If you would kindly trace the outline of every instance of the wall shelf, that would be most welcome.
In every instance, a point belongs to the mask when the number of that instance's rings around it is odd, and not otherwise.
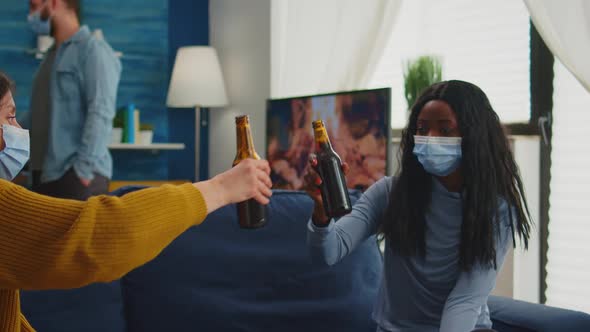
[[[142,144],[138,144],[120,143],[118,144],[110,144],[108,147],[113,150],[181,150],[185,149],[185,143],[153,143],[148,145]]]

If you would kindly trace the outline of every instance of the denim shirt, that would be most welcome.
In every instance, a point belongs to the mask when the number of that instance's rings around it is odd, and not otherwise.
[[[111,47],[107,43],[92,36],[87,26],[82,26],[76,34],[59,46],[51,72],[50,85],[50,112],[49,135],[47,143],[47,152],[44,159],[41,182],[47,182],[60,179],[72,166],[79,178],[92,180],[95,172],[108,178],[112,177],[112,160],[108,147],[110,140],[113,120],[116,110],[116,97],[121,71],[121,64]],[[31,126],[31,110],[22,120],[24,127],[34,130]]]

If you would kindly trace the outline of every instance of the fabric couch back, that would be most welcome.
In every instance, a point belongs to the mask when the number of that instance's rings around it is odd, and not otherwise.
[[[267,209],[268,225],[257,230],[239,229],[235,205],[227,206],[211,214],[204,223],[187,231],[175,241],[155,260],[133,271],[122,279],[129,332],[144,332],[174,330],[228,331],[375,331],[375,325],[370,319],[382,269],[382,259],[377,247],[375,238],[371,238],[337,265],[330,267],[312,263],[306,244],[307,225],[312,209],[312,202],[304,192],[275,191]],[[355,202],[359,195],[355,193],[352,198]]]
[[[123,312],[123,301],[121,293],[121,282],[118,280],[110,283],[93,284],[82,288],[65,290],[35,291],[21,291],[21,309],[27,319],[36,330],[42,332],[102,332],[106,331],[113,332],[126,332],[126,322]]]

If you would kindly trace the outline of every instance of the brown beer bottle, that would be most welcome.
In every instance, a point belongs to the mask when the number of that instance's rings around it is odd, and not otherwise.
[[[236,125],[237,153],[232,166],[235,166],[244,159],[250,158],[259,160],[261,159],[255,150],[248,115],[243,115],[235,117]],[[250,229],[262,227],[266,224],[265,207],[252,198],[248,200],[237,204],[238,219],[240,227]]]
[[[313,121],[313,125],[316,147],[317,166],[315,168],[319,175],[322,181],[320,188],[321,194],[326,215],[331,218],[340,217],[349,213],[352,209],[350,198],[342,168],[342,163],[340,157],[332,148],[326,129],[322,120]]]

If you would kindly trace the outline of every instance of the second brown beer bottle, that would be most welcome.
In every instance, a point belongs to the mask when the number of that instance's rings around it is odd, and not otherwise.
[[[317,164],[315,168],[319,175],[322,181],[320,188],[324,208],[327,216],[331,218],[341,217],[351,212],[352,207],[344,175],[342,169],[342,163],[340,157],[332,148],[326,129],[322,120],[318,120],[313,122],[314,135],[315,139]]]
[[[236,166],[241,161],[248,158],[257,159],[257,160],[261,159],[255,150],[248,116],[245,115],[235,117],[236,126],[237,152],[232,166]],[[237,204],[238,219],[240,227],[250,229],[262,227],[266,224],[266,215],[264,206],[253,199],[248,200]]]

